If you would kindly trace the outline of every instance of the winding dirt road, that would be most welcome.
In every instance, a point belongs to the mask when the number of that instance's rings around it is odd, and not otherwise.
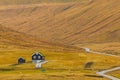
[[[112,76],[107,75],[105,74],[113,71],[120,70],[120,67],[115,67],[117,68],[114,68],[102,71],[95,73],[102,76],[103,76],[112,80],[120,80],[120,79]]]
[[[120,67],[114,67],[116,68],[112,68],[110,69],[97,72],[95,73],[101,76],[105,77],[112,80],[120,80],[120,79],[112,76],[107,75],[106,73],[112,72],[118,70],[120,70]],[[104,55],[108,56],[119,57],[120,59],[120,56],[115,55],[111,54],[103,53],[91,51],[89,48],[83,48],[85,51],[91,53]]]

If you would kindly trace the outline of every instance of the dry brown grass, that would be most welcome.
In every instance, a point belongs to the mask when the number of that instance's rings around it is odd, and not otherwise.
[[[79,48],[72,46],[57,44],[55,44],[43,41],[42,40],[37,38],[34,36],[23,33],[13,30],[10,29],[2,26],[1,24],[0,27],[0,50],[4,51],[8,50],[7,51],[15,49],[44,49],[52,51],[62,51],[73,52],[77,52],[75,51],[79,52],[79,50],[84,51],[80,48]]]
[[[2,25],[7,27],[12,28],[19,31],[24,32],[28,34],[36,35],[38,37],[42,40],[44,40],[48,42],[59,43],[64,44],[62,43],[71,44],[76,44],[84,42],[104,42],[119,41],[120,39],[119,33],[120,31],[119,27],[120,23],[119,12],[120,5],[119,4],[119,0],[109,0],[111,1],[105,0],[94,0],[93,2],[79,3],[72,3],[67,4],[63,3],[50,4],[41,4],[38,6],[31,5],[31,7],[17,6],[13,6],[13,9],[4,9],[0,10],[0,21]],[[113,37],[114,35],[114,39]]]
[[[23,4],[37,4],[40,3],[38,4],[43,3],[62,3],[75,2],[87,1],[89,0],[49,0],[51,1],[47,0],[0,0],[0,5],[14,5],[18,4],[16,5]]]
[[[114,50],[119,52],[119,47],[120,33],[119,24],[120,26],[119,10],[120,6],[119,3],[120,1],[116,0],[102,0],[94,0],[93,2],[77,3],[63,3],[32,5],[20,5],[22,6],[15,5],[11,7],[7,6],[1,6],[0,11],[0,20],[1,24],[0,29],[0,68],[4,70],[4,71],[0,70],[0,79],[3,80],[10,79],[14,80],[19,79],[32,80],[36,79],[47,80],[56,80],[54,79],[61,80],[107,80],[106,78],[90,77],[84,75],[95,75],[96,71],[97,71],[110,68],[116,66],[120,65],[120,59],[112,57],[100,55],[92,54],[88,54],[81,50],[78,52],[79,48],[73,47],[70,46],[72,45],[79,46],[80,43],[89,42],[113,42],[118,41],[118,43],[106,43],[102,45],[98,44],[89,44],[86,46],[93,46],[89,48],[96,50],[106,48],[103,50]],[[43,72],[41,70],[43,69],[37,70],[35,69],[33,64],[29,63],[23,64],[24,65],[11,66],[9,65],[17,63],[17,58],[21,56],[26,58],[26,60],[30,62],[32,53],[37,50],[43,52],[49,62],[42,67],[47,71]],[[83,69],[85,64],[91,61],[95,63],[90,70],[85,70]],[[22,50],[19,48],[26,48],[26,50]],[[65,44],[69,46],[61,45],[59,44],[61,44]],[[69,51],[70,49],[70,52],[63,52],[65,51]],[[53,43],[57,43],[58,44],[53,44]],[[37,36],[35,37],[32,36]],[[60,51],[58,52],[55,51]]]
[[[43,50],[39,50],[46,56],[46,60],[50,61],[48,63],[43,65],[43,69],[45,69],[45,71],[44,71],[41,69],[35,69],[35,65],[31,63],[28,63],[21,65],[12,66],[12,64],[16,64],[17,62],[17,58],[21,56],[25,58],[26,58],[27,61],[31,61],[31,56],[35,50],[14,50],[10,51],[10,50],[8,51],[1,51],[0,54],[3,54],[1,55],[0,56],[0,78],[1,80],[12,79],[20,79],[22,78],[26,80],[42,79],[45,80],[50,79],[48,80],[53,80],[57,79],[62,80],[62,79],[66,80],[70,79],[69,80],[75,79],[73,80],[108,80],[105,78],[96,77],[84,76],[87,75],[94,75],[99,76],[97,75],[96,75],[96,71],[97,71],[109,68],[120,65],[120,63],[118,61],[120,60],[119,58],[115,58],[107,56],[100,55],[90,54],[79,52],[59,52],[54,52]],[[94,62],[91,69],[85,70],[84,71],[84,67],[87,62]]]
[[[120,43],[118,42],[112,42],[108,43],[93,43],[79,44],[78,44],[74,46],[81,47],[87,47],[94,51],[99,52],[107,53],[116,55],[120,55]]]
[[[120,70],[118,70],[113,72],[112,72],[107,75],[109,75],[119,78],[120,78]]]

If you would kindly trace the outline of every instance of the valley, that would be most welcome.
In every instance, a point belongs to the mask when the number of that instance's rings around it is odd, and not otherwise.
[[[110,80],[102,76],[96,74],[96,72],[103,70],[109,69],[120,65],[120,58],[118,57],[109,56],[98,54],[93,54],[85,51],[83,48],[84,47],[90,48],[92,51],[110,54],[118,56],[120,55],[120,12],[119,14],[120,9],[119,0],[62,0],[33,0],[0,0],[0,80],[57,80]],[[48,61],[48,63],[44,64],[41,69],[36,69],[34,64],[32,63],[31,56],[36,51],[43,53]],[[25,64],[17,65],[17,59],[20,57],[24,57],[27,61]],[[107,74],[119,78],[119,70],[111,72]],[[94,62],[89,69],[85,69],[85,65],[89,62]]]

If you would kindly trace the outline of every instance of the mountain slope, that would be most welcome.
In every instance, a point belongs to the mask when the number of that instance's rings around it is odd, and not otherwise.
[[[43,41],[42,40],[35,37],[31,35],[27,35],[24,33],[18,32],[2,26],[1,24],[0,27],[0,50],[5,50],[3,49],[7,50],[6,49],[8,50],[11,49],[9,50],[13,49],[11,50],[18,49],[36,49],[34,50],[39,49],[44,50],[59,51],[69,51],[67,52],[71,51],[69,52],[74,51],[85,51],[80,48],[70,46],[57,44],[58,45],[51,43],[50,43]]]
[[[28,35],[24,35],[26,34],[22,33],[12,30],[8,28],[6,28],[1,25],[0,26],[0,45],[4,46],[3,47],[3,49],[6,45],[6,49],[10,47],[16,48],[20,47],[18,48],[38,48],[42,46],[40,45],[44,45],[46,44],[41,41],[39,41],[35,38],[31,36],[31,37]]]
[[[23,8],[25,7],[19,7],[16,9],[4,9],[0,10],[0,18],[1,24],[13,29],[16,30],[29,34],[36,36],[45,41],[52,42],[52,43],[69,44],[69,45],[74,44],[78,44],[87,42],[113,42],[120,41],[120,11],[119,13],[120,5],[119,6],[120,1],[118,0],[96,0],[92,1],[83,3],[76,3],[66,4],[62,3],[54,4],[49,4],[37,6],[32,5],[34,6]],[[114,35],[114,39],[113,37]]]
[[[54,3],[61,2],[59,3],[70,2],[76,2],[87,1],[85,0],[0,0],[0,5],[10,5],[23,4],[34,4],[38,3],[36,4],[41,3]]]

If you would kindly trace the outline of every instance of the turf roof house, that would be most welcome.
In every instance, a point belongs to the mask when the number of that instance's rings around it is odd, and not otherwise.
[[[45,60],[45,56],[41,53],[39,52],[37,52],[32,55],[32,60],[34,63],[39,62]]]

